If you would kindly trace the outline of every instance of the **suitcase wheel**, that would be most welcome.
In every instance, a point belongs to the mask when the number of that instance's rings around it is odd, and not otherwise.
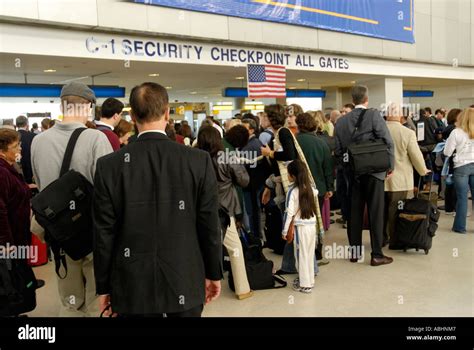
[[[426,256],[427,255],[429,254],[429,249],[425,249],[424,251]]]
[[[419,250],[419,248],[416,248],[417,253]]]
[[[407,252],[407,248],[403,248],[403,252],[406,253]]]

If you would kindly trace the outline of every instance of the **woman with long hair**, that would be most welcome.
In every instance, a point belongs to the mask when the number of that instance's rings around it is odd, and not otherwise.
[[[457,195],[456,214],[452,229],[456,233],[466,233],[466,220],[468,209],[468,198],[467,193],[470,188],[472,199],[472,204],[474,208],[474,108],[468,108],[463,111],[459,118],[458,125],[451,133],[446,143],[444,154],[449,157],[456,151],[454,158],[454,183]]]
[[[223,243],[227,250],[229,255],[232,270],[236,296],[240,300],[251,297],[253,293],[250,289],[250,287],[247,277],[242,246],[237,228],[240,224],[243,214],[243,209],[240,203],[237,192],[236,186],[246,187],[249,182],[249,176],[244,166],[240,164],[235,164],[221,155],[225,155],[223,143],[218,130],[212,126],[205,126],[200,128],[197,141],[197,147],[209,153],[213,164],[217,179],[219,204],[219,216],[222,230],[224,237]]]
[[[306,165],[300,160],[295,160],[288,165],[288,175],[289,181],[293,182],[293,186],[289,190],[286,197],[286,210],[284,220],[284,228],[282,233],[283,239],[287,240],[287,235],[291,222],[293,222],[294,228],[294,254],[296,261],[296,266],[298,273],[298,277],[293,283],[294,289],[303,293],[311,293],[314,284],[315,266],[314,261],[317,236],[316,227],[316,219],[317,213],[316,200],[318,193],[317,189],[312,186]]]

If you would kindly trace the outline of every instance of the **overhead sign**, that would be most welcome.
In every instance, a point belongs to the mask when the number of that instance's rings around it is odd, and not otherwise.
[[[414,43],[414,0],[274,0],[187,0],[135,0],[136,3],[141,3],[224,15],[305,26],[362,35],[403,42]]]
[[[249,64],[272,64],[285,66],[287,70],[361,74],[379,76],[457,79],[467,81],[474,81],[474,70],[470,67],[454,66],[393,60],[351,56],[339,56],[312,51],[278,50],[256,47],[238,46],[159,38],[147,36],[138,36],[122,34],[113,34],[37,27],[0,23],[0,53],[15,54],[9,59],[5,58],[5,64],[11,64],[19,70],[23,69],[22,55],[41,55],[51,57],[74,57],[90,59],[121,60],[125,68],[133,66],[134,62],[168,63],[239,67],[243,69]]]
[[[100,58],[104,55],[112,56],[127,60],[146,60],[166,62],[196,63],[209,64],[218,64],[239,66],[250,65],[275,65],[298,69],[309,69],[333,71],[348,71],[350,67],[349,59],[331,56],[292,52],[226,46],[169,41],[162,41],[154,39],[124,38],[109,37],[104,40],[103,36],[94,35],[86,38],[84,42],[84,48],[92,55]]]

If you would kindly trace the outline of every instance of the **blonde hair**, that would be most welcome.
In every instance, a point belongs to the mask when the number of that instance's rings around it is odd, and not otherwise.
[[[470,139],[474,139],[474,108],[466,108],[461,114],[459,118],[459,127],[467,133]]]
[[[313,111],[307,112],[314,118],[316,122],[316,130],[318,131],[322,131],[324,128],[324,126],[326,123],[324,115],[322,112],[323,111],[317,110],[319,111]]]

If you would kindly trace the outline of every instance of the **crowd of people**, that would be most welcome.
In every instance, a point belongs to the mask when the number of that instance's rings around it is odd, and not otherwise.
[[[64,86],[61,93],[62,122],[43,120],[41,133],[35,124],[30,132],[27,117],[18,116],[15,127],[0,128],[0,245],[30,245],[32,232],[48,243],[54,253],[62,316],[118,315],[122,317],[161,316],[165,314],[169,317],[200,316],[205,305],[220,296],[224,261],[229,260],[236,297],[240,300],[251,297],[254,293],[249,282],[242,239],[250,236],[283,257],[278,274],[298,274],[291,286],[301,293],[311,293],[320,267],[329,263],[323,247],[325,232],[333,222],[330,212],[337,205],[342,217],[336,221],[347,228],[348,244],[351,248],[350,263],[362,259],[362,229],[367,215],[371,244],[371,267],[394,262],[382,249],[403,249],[397,243],[395,220],[399,201],[437,182],[439,195],[444,196],[446,213],[456,213],[452,229],[456,233],[467,233],[468,190],[474,199],[474,108],[431,111],[426,107],[416,116],[400,106],[392,105],[383,112],[369,107],[369,91],[364,85],[352,88],[352,102],[329,112],[305,111],[298,105],[267,105],[262,113],[237,115],[223,124],[209,116],[195,132],[186,121],[176,122],[170,118],[168,95],[165,88],[155,83],[144,83],[130,91],[131,123],[122,118],[123,103],[111,97],[105,101],[95,119],[91,121],[97,97],[85,84],[73,82]],[[69,167],[83,176],[94,188],[89,208],[92,213],[90,232],[92,244],[87,254],[74,260],[31,213],[31,198],[55,183],[59,176],[73,134],[87,127],[75,141]],[[358,175],[351,170],[346,159],[348,148],[355,139],[362,141],[376,138],[384,142],[388,151],[389,167],[387,171]],[[72,212],[69,225],[82,218],[71,208]],[[44,208],[49,221],[55,221],[51,208]],[[65,276],[58,273],[61,268],[66,271]],[[85,193],[74,194],[81,199]]]

